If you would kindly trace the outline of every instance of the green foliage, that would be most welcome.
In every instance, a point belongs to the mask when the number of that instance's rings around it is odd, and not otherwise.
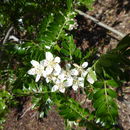
[[[63,116],[65,119],[69,119],[71,121],[75,121],[83,119],[86,119],[89,114],[88,110],[87,109],[83,109],[77,102],[72,99],[69,98],[68,100],[66,99],[67,100],[63,100],[60,102],[59,109],[59,114]]]
[[[112,77],[115,81],[126,80],[125,78],[124,71],[127,69],[129,69],[130,62],[129,58],[129,54],[126,55],[126,53],[127,53],[129,49],[128,49],[130,45],[129,43],[130,39],[130,36],[128,35],[120,41],[117,47],[106,54],[102,55],[98,61],[97,61],[95,65],[95,69],[97,74],[100,75],[101,78],[108,78]]]
[[[87,6],[91,6],[94,1],[95,0],[79,0],[80,3]]]
[[[116,119],[118,112],[118,108],[115,102],[115,100],[117,96],[116,92],[114,91],[115,87],[120,87],[122,83],[128,79],[128,76],[127,79],[125,78],[126,72],[126,70],[130,69],[129,64],[130,60],[128,58],[129,55],[123,55],[126,54],[130,45],[130,36],[128,35],[120,41],[116,48],[105,54],[100,57],[99,60],[96,61],[94,65],[96,72],[98,75],[98,77],[99,81],[95,82],[93,86],[91,87],[94,89],[93,92],[93,100],[94,106],[96,110],[95,115],[96,113],[96,117],[100,119],[100,121],[105,123],[106,125],[116,123],[117,119]],[[124,59],[128,61],[125,63]],[[129,73],[128,71],[127,75],[127,77]]]
[[[8,110],[8,106],[10,103],[11,98],[12,98],[11,94],[7,91],[3,90],[0,90],[0,124],[1,126],[4,121],[5,123],[5,118],[3,117],[7,114]],[[0,126],[0,128],[1,128],[1,127]]]
[[[84,52],[79,49],[74,42],[73,36],[70,33],[70,29],[71,25],[74,25],[74,19],[76,15],[75,8],[80,6],[78,5],[85,5],[90,8],[90,4],[92,4],[93,0],[38,0],[37,2],[34,0],[22,0],[16,1],[11,0],[7,1],[0,2],[0,29],[2,30],[1,34],[5,35],[5,30],[12,25],[14,26],[18,33],[17,36],[21,33],[25,33],[25,37],[20,35],[24,40],[20,43],[8,42],[1,46],[0,61],[1,62],[0,69],[0,84],[7,87],[0,89],[0,124],[6,119],[3,118],[6,114],[9,108],[13,103],[17,101],[16,97],[22,97],[26,96],[31,97],[32,101],[32,109],[35,109],[39,111],[39,117],[41,118],[46,117],[48,112],[51,108],[52,105],[55,105],[60,115],[66,120],[70,121],[74,121],[79,124],[79,126],[87,127],[87,129],[107,129],[114,128],[114,126],[117,122],[118,108],[115,102],[117,97],[116,88],[121,86],[124,81],[130,81],[130,58],[129,60],[130,52],[130,35],[128,35],[120,41],[116,48],[108,52],[95,60],[95,56],[97,52],[97,48],[90,48]],[[44,59],[47,51],[51,52],[55,55],[61,57],[61,66],[65,67],[65,63],[76,63],[80,65],[85,61],[89,61],[90,63],[88,67],[91,67],[89,74],[95,82],[91,85],[87,80],[87,74],[85,81],[84,80],[85,87],[81,89],[81,93],[80,94],[84,93],[92,102],[93,110],[89,111],[86,107],[82,107],[82,104],[78,102],[72,98],[72,91],[70,87],[64,94],[57,92],[52,93],[51,90],[54,84],[50,83],[46,83],[45,79],[42,79],[37,83],[34,82],[34,77],[27,74],[27,71],[31,68],[30,61],[33,60],[40,61]],[[18,21],[22,18],[22,22]],[[77,92],[73,93],[77,95]]]
[[[110,124],[115,122],[116,120],[116,119],[118,112],[117,106],[114,99],[115,98],[117,97],[116,92],[114,90],[107,88],[106,89],[106,85],[105,88],[99,89],[95,92],[93,97],[94,97],[93,101],[94,105],[94,107],[96,110],[96,116],[100,118],[100,121],[102,121],[108,124],[110,123]]]
[[[72,60],[72,59],[76,61],[80,59],[81,59],[82,55],[81,51],[79,51],[81,50],[77,48],[75,43],[74,42],[73,37],[71,36],[69,37],[68,37],[61,43],[61,47],[60,51],[63,55],[65,60]]]

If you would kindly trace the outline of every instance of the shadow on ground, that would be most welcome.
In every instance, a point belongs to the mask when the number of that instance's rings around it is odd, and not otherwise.
[[[125,10],[127,14],[129,10],[130,12],[130,0],[117,0],[118,4],[117,9],[117,14],[118,14],[123,10]]]

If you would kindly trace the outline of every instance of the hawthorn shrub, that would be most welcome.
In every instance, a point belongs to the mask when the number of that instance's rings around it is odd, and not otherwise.
[[[5,121],[5,117],[10,107],[17,107],[19,103],[17,98],[27,96],[32,98],[32,109],[35,109],[39,111],[39,118],[44,118],[53,105],[55,105],[59,114],[65,119],[66,127],[71,129],[72,124],[84,127],[88,129],[117,129],[115,125],[118,125],[118,105],[116,104],[117,94],[116,89],[121,87],[123,83],[130,80],[129,69],[130,71],[130,58],[129,60],[130,52],[130,35],[128,35],[119,42],[116,48],[94,59],[93,57],[97,56],[97,52],[93,51],[93,47],[83,52],[81,49],[77,48],[74,42],[73,35],[69,32],[78,26],[74,18],[77,14],[75,10],[79,7],[84,6],[91,8],[93,0],[28,0],[4,0],[0,2],[0,17],[1,39],[7,33],[7,27],[13,26],[18,36],[19,33],[25,33],[26,37],[22,39],[21,37],[19,43],[12,42],[8,42],[1,44],[0,61],[1,59],[0,72],[0,81],[1,85],[0,90],[0,125]],[[93,111],[91,111],[87,108],[82,107],[83,102],[79,102],[72,98],[72,91],[75,95],[78,93],[86,95],[86,98],[92,101]]]

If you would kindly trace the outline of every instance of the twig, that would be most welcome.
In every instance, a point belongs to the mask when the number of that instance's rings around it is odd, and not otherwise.
[[[3,44],[5,44],[10,34],[14,27],[12,25],[7,32],[3,41]]]
[[[95,23],[104,28],[114,33],[122,38],[125,37],[125,34],[122,33],[107,25],[101,22],[95,18],[91,16],[89,16],[89,15],[84,13],[84,12],[81,11],[76,9],[75,11],[86,18],[90,19],[91,20]]]
[[[31,110],[33,105],[30,106],[30,107],[26,109],[20,117],[21,118],[23,118],[26,113]]]
[[[16,41],[14,42],[19,42],[20,41],[16,36],[12,35],[11,36],[10,35],[8,39],[11,40]]]

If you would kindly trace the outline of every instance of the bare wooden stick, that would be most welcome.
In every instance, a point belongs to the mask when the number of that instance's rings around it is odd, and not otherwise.
[[[31,110],[33,105],[30,106],[30,107],[26,109],[20,117],[21,118],[23,118],[26,113]]]
[[[14,27],[12,25],[7,32],[3,41],[3,44],[6,43],[7,40],[10,34]]]
[[[86,18],[90,19],[91,20],[98,25],[114,33],[122,38],[125,37],[125,34],[122,33],[107,25],[101,22],[95,18],[91,16],[89,16],[89,15],[84,13],[84,12],[81,11],[76,9],[75,11]]]

